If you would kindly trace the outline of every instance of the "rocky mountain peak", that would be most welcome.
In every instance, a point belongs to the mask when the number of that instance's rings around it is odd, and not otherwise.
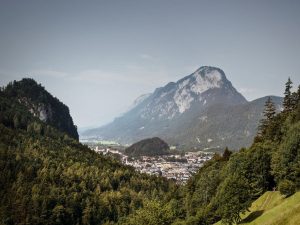
[[[235,89],[231,82],[227,79],[223,70],[216,67],[204,66],[192,73],[175,82],[170,82],[164,86],[156,89],[152,94],[145,97],[139,98],[134,107],[122,116],[117,118],[112,123],[100,128],[88,131],[83,134],[87,136],[92,135],[101,137],[104,139],[114,140],[121,143],[129,143],[152,136],[156,136],[164,138],[173,145],[200,146],[204,148],[220,146],[228,146],[232,141],[232,137],[236,136],[239,137],[245,133],[253,135],[257,119],[250,122],[253,126],[249,128],[245,126],[238,126],[239,123],[238,116],[231,117],[232,110],[236,110],[236,115],[245,109],[249,104],[247,100]],[[248,136],[239,144],[242,145],[252,137]],[[226,132],[220,133],[220,127],[225,127]],[[254,118],[258,118],[256,111]],[[233,120],[227,124],[227,120]]]
[[[222,85],[229,83],[230,83],[227,79],[224,72],[220,69],[215,67],[206,66],[202,66],[204,67],[201,67],[192,74],[189,79],[194,81],[193,82],[193,86],[191,88],[195,93],[200,94],[208,90],[209,89],[222,87]]]
[[[171,82],[164,86],[156,89],[152,95],[146,95],[136,101],[133,108],[132,106],[128,112],[139,110],[138,114],[143,118],[156,118],[162,120],[167,119],[169,120],[182,114],[190,110],[192,107],[201,110],[211,104],[220,103],[234,104],[239,103],[246,102],[243,96],[239,93],[236,90],[227,79],[224,72],[219,68],[208,66],[202,66],[193,73],[175,82]]]
[[[195,77],[199,77],[199,76],[203,78],[203,79],[207,79],[212,81],[212,82],[216,80],[219,81],[223,79],[224,78],[226,78],[224,73],[220,68],[208,66],[202,66],[193,73],[193,74]]]

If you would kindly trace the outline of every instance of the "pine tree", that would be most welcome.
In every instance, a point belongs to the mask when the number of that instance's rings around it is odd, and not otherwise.
[[[298,100],[298,96],[297,92],[293,92],[291,96],[291,104],[292,102],[291,106],[291,110],[294,110],[296,108]]]
[[[227,146],[224,151],[222,156],[225,161],[228,161],[232,153],[228,148]]]
[[[285,113],[286,112],[290,112],[292,110],[293,106],[293,102],[291,90],[292,86],[292,82],[290,78],[288,78],[288,81],[286,83],[286,88],[284,94],[284,99],[283,104]]]
[[[276,109],[274,104],[271,98],[272,97],[268,97],[267,102],[266,100],[265,106],[264,117],[269,121],[271,121],[274,117],[276,113]]]
[[[298,89],[296,95],[296,105],[300,104],[300,86],[299,84]]]
[[[275,116],[276,112],[276,108],[271,98],[272,97],[268,97],[267,101],[265,103],[265,108],[263,113],[263,117],[264,117],[260,122],[259,131],[259,135],[264,135],[266,133],[267,127],[268,127]]]

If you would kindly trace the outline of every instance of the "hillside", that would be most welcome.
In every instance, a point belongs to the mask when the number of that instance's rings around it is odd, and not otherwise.
[[[166,196],[176,190],[174,182],[161,178],[138,173],[132,167],[124,166],[112,158],[101,156],[60,130],[47,123],[31,112],[26,105],[0,91],[0,202],[0,224],[113,224],[117,222],[143,206],[147,200],[154,198],[166,202]],[[38,100],[34,103],[39,105]],[[57,112],[52,111],[54,116]]]
[[[241,216],[243,220],[238,224],[253,225],[295,225],[299,222],[300,218],[300,192],[298,192],[288,198],[284,198],[278,191],[274,192],[269,191],[265,193],[259,198],[253,202],[249,210],[246,214]],[[214,225],[220,225],[223,223],[219,222]]]
[[[147,156],[157,156],[169,154],[169,148],[168,144],[159,138],[157,137],[153,137],[155,138],[145,139],[140,141],[132,145],[125,149],[125,154],[132,157]]]
[[[43,87],[34,80],[29,78],[25,78],[19,81],[14,81],[8,84],[2,91],[1,95],[5,97],[11,101],[16,101],[26,107],[27,109],[33,116],[67,134],[71,137],[78,140],[77,128],[74,124],[71,116],[69,110],[69,108],[55,97],[45,90],[45,88]],[[17,116],[21,118],[15,118],[15,120],[22,121],[21,114]]]
[[[102,127],[86,131],[80,134],[83,137],[97,137],[104,140],[112,140],[124,144],[131,144],[148,137],[156,136],[161,138],[171,145],[184,149],[196,148],[201,150],[206,149],[210,149],[222,151],[226,146],[236,150],[242,147],[246,147],[250,146],[257,131],[257,127],[259,122],[262,117],[262,113],[266,97],[249,102],[237,91],[221,69],[215,67],[205,66],[200,68],[190,75],[183,78],[175,82],[169,83],[163,87],[157,88],[152,94],[144,95],[137,99],[130,110],[123,115],[117,118],[111,123]],[[272,97],[278,111],[282,108],[282,98],[274,96]]]

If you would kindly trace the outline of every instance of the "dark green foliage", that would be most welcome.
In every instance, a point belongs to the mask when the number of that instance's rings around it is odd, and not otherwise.
[[[177,190],[177,185],[173,182],[160,177],[150,176],[136,172],[134,168],[125,166],[110,158],[104,157],[92,151],[64,133],[37,118],[28,111],[28,107],[14,98],[8,96],[1,91],[0,96],[0,213],[0,224],[93,224],[116,223],[122,218],[131,214],[136,210],[142,207],[147,199],[159,199],[162,204],[168,202]],[[11,88],[11,94],[15,94],[16,90]]]
[[[294,96],[296,96],[295,100],[296,99],[295,103],[297,108],[297,104],[298,106],[300,103],[300,84],[298,87],[297,94]]]
[[[248,150],[242,151],[237,154],[233,155],[227,165],[225,173],[228,175],[235,174],[242,178],[244,178],[248,181],[249,185],[249,190],[251,191],[251,195],[253,199],[258,197],[268,190],[271,190],[274,184],[273,177],[270,172],[271,164],[271,160],[270,147],[267,145],[257,144],[253,146]]]
[[[186,196],[184,200],[185,204],[186,212],[186,224],[212,224],[220,220],[220,216],[215,213],[217,206],[212,203],[212,199],[216,196],[218,189],[219,185],[223,182],[224,178],[222,172],[226,164],[226,160],[222,157],[216,154],[211,161],[206,162],[202,168],[190,179],[184,189]]]
[[[0,147],[0,218],[1,223],[7,220],[20,224],[28,223],[33,224],[102,224],[106,221],[116,222],[121,218],[130,214],[135,210],[143,206],[145,200],[150,198],[159,199],[163,202],[168,197],[167,192],[171,194],[175,188],[175,184],[162,178],[153,177],[135,172],[133,168],[122,166],[117,162],[99,155],[71,139],[63,140],[36,135],[33,139],[27,131],[13,130],[0,125],[1,138]]]
[[[273,157],[272,162],[273,173],[277,182],[286,179],[293,181],[300,188],[300,122],[298,122],[290,126],[285,135],[282,142],[279,147],[277,151],[275,152]]]
[[[292,181],[288,180],[282,180],[279,184],[279,186],[278,187],[281,194],[286,196],[287,197],[293,195],[296,191],[296,186]]]
[[[292,86],[292,82],[289,77],[287,82],[284,94],[284,99],[283,104],[285,113],[286,112],[290,112],[293,108],[293,98],[291,90]]]
[[[215,200],[214,204],[218,205],[217,213],[221,216],[223,222],[230,224],[236,223],[241,220],[240,213],[244,213],[248,208],[251,204],[251,194],[249,181],[237,174],[229,175],[220,186],[217,194]]]
[[[267,131],[268,133],[268,128],[269,128],[271,123],[272,123],[276,113],[276,108],[273,102],[272,101],[271,97],[268,97],[268,98],[265,104],[265,108],[263,113],[264,117],[260,122],[258,134],[261,135],[266,135]]]
[[[169,154],[169,148],[168,144],[159,138],[157,137],[153,137],[155,138],[145,139],[140,141],[136,143],[125,149],[125,154],[135,157],[142,156],[157,156]]]
[[[226,147],[224,151],[222,156],[224,160],[228,161],[233,152],[228,149],[228,147]]]
[[[1,95],[7,98],[11,102],[16,101],[26,107],[30,111],[37,117],[42,119],[45,122],[59,130],[68,134],[69,136],[78,140],[77,128],[74,124],[68,108],[68,107],[61,102],[55,97],[54,97],[49,93],[42,86],[32,79],[28,78],[25,78],[20,81],[15,81],[8,84],[3,90]],[[23,125],[20,120],[20,115],[16,115],[14,121],[14,125],[17,126]]]
[[[172,211],[173,209],[168,205],[164,205],[162,204],[158,201],[146,201],[144,206],[143,208],[138,210],[124,221],[123,220],[122,224],[127,225],[139,225],[143,224],[148,225],[166,225],[171,224],[174,219],[175,216]]]

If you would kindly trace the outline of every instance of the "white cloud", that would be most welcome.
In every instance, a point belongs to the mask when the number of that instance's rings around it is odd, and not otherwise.
[[[154,58],[154,57],[148,54],[142,53],[144,54],[140,54],[140,58],[147,60],[153,60]]]

